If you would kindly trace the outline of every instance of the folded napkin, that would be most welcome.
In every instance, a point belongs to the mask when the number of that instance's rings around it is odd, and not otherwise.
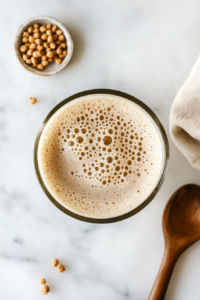
[[[186,157],[188,159],[192,166],[199,170],[200,170],[200,55],[192,70],[188,78],[179,91],[175,99],[171,109],[170,118],[170,130],[172,138],[174,142],[179,149]]]

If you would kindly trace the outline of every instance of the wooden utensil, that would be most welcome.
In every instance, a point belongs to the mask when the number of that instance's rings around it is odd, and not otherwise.
[[[175,265],[180,255],[189,247],[198,240],[200,239],[200,186],[192,184],[188,184],[180,188],[172,195],[167,204],[164,211],[162,224],[165,242],[165,249],[163,259],[157,276],[149,297],[148,300],[163,300],[165,296],[172,273]]]

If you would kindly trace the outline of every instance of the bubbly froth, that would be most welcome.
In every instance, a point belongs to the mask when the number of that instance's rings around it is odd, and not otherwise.
[[[160,178],[163,166],[162,147],[161,138],[153,122],[144,110],[132,102],[119,97],[98,95],[93,95],[80,98],[65,105],[52,116],[46,125],[40,139],[38,152],[40,172],[46,187],[57,201],[69,210],[81,215],[96,218],[106,218],[121,215],[133,209],[143,202],[153,190]]]

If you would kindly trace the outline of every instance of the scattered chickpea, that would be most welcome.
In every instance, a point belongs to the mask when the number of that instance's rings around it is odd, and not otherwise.
[[[59,58],[55,58],[56,65],[57,64],[61,64],[62,62],[63,61]]]
[[[41,64],[38,64],[37,68],[41,70],[45,69],[43,68],[45,67]]]
[[[46,280],[43,278],[40,279],[40,284],[46,284]],[[34,99],[35,99],[35,98],[34,97]]]
[[[59,37],[58,37],[60,41],[64,41],[65,39],[64,35],[59,35]]]
[[[59,265],[57,268],[58,272],[62,272],[65,271],[65,267],[63,265]]]
[[[27,51],[27,47],[24,45],[23,44],[20,48],[21,53],[22,52],[26,52]]]
[[[50,290],[49,286],[45,285],[44,285],[41,290],[42,295],[43,294],[48,294],[46,293],[50,292]]]
[[[36,98],[32,97],[30,97],[29,100],[30,104],[32,105],[36,103],[37,102]]]
[[[58,29],[56,32],[57,35],[61,35],[63,33],[62,30]]]
[[[52,266],[55,267],[57,266],[59,262],[58,259],[53,259],[52,262]]]

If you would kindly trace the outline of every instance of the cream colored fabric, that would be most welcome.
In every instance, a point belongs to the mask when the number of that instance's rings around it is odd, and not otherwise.
[[[176,97],[172,106],[170,117],[170,130],[172,138],[174,142],[179,149],[187,158],[193,167],[200,170],[200,55],[190,74],[188,78],[181,88]]]

